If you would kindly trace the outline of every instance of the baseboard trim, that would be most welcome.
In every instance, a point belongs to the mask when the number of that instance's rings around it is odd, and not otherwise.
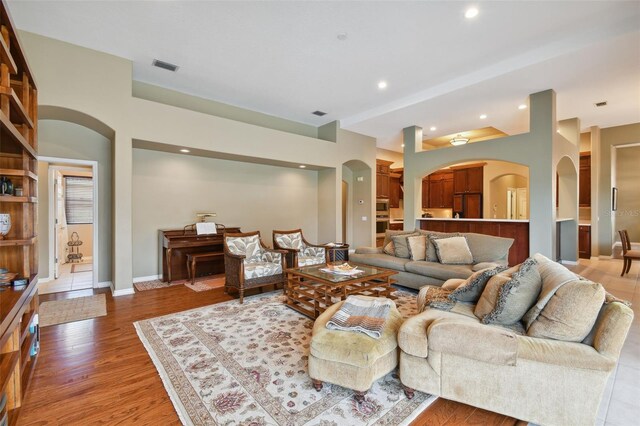
[[[600,260],[600,257],[598,256],[591,256],[589,260],[596,261],[596,260]]]
[[[133,287],[125,289],[114,290],[113,286],[111,286],[111,289],[113,297],[114,297],[129,295],[136,293]]]
[[[52,278],[50,277],[47,277],[43,278],[38,278],[38,282],[41,283],[46,283],[52,281]]]
[[[106,281],[102,282],[98,282],[94,287],[95,288],[103,288],[112,287],[112,282],[110,281]]]
[[[149,275],[151,276],[135,277],[133,279],[133,283],[137,283],[146,281],[150,281],[160,279],[161,276],[159,275]]]
[[[560,262],[561,264],[572,265],[578,265],[578,261],[562,260]]]

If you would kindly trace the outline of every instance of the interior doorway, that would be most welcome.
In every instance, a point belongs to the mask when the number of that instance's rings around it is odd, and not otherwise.
[[[67,159],[40,157],[38,169],[40,178],[47,181],[40,184],[41,200],[47,200],[47,206],[41,206],[40,220],[46,223],[48,245],[41,242],[40,263],[47,272],[40,280],[40,294],[78,290],[96,287],[98,280],[98,233],[97,162]],[[41,226],[41,235],[45,234]],[[42,195],[45,190],[48,196]]]

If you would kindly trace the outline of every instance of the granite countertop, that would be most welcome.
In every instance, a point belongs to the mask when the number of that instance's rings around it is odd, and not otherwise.
[[[502,219],[495,219],[491,218],[487,219],[479,219],[457,218],[459,219],[453,218],[417,218],[417,220],[426,221],[457,221],[480,222],[499,222],[528,223],[530,220],[524,220]]]
[[[396,219],[392,218],[391,220],[390,218],[390,223],[403,223],[403,219]]]

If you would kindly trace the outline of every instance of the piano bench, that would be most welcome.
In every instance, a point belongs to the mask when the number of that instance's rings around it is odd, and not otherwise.
[[[193,285],[195,283],[196,271],[196,266],[198,262],[205,262],[215,260],[220,257],[224,256],[224,253],[216,252],[207,252],[203,253],[187,253],[187,269],[188,275]]]

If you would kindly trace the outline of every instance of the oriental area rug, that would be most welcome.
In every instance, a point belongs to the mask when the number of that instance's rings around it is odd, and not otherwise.
[[[237,300],[137,322],[133,325],[154,363],[182,423],[188,425],[275,425],[288,426],[307,425],[312,426],[365,425],[407,425],[435,400],[433,396],[417,392],[412,400],[406,399],[395,371],[375,382],[362,403],[356,402],[352,391],[336,385],[326,384],[322,391],[316,392],[307,373],[307,363],[313,321],[286,306],[281,291],[246,298],[242,306]],[[416,295],[398,290],[396,304],[404,316],[416,314]]]

